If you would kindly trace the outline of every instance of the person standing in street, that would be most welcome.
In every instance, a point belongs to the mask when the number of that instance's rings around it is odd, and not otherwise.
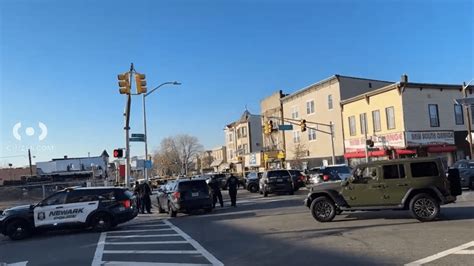
[[[213,197],[213,207],[214,209],[217,202],[218,199],[221,206],[222,207],[224,207],[223,200],[220,188],[220,184],[219,180],[215,177],[212,177],[209,183],[209,187],[211,188]]]
[[[146,209],[148,214],[151,214],[151,201],[150,197],[152,194],[151,188],[150,187],[146,181],[144,183],[140,185],[140,189],[141,201],[141,213],[144,214]]]
[[[227,180],[226,183],[226,187],[228,187],[229,196],[231,200],[231,206],[236,207],[236,203],[237,191],[239,185],[239,181],[237,177],[232,174],[231,175]]]
[[[140,186],[138,181],[136,181],[135,184],[134,189],[133,191],[136,198],[137,204],[138,211],[139,210],[141,210],[142,201],[140,193]]]

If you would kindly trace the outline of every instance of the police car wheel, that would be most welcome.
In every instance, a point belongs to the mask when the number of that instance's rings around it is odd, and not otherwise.
[[[112,227],[112,222],[110,216],[106,214],[99,213],[99,214],[94,215],[91,220],[91,225],[93,230],[97,232],[102,232],[110,230],[113,226]]]
[[[171,218],[172,217],[176,217],[177,215],[177,211],[174,211],[173,208],[172,209],[170,202],[168,205],[168,212]]]
[[[159,202],[158,203],[158,213],[160,213],[160,214],[165,212],[165,211],[161,206]]]
[[[15,240],[19,240],[24,239],[30,236],[31,232],[27,222],[20,220],[13,220],[7,224],[6,231],[6,232],[10,239]]]

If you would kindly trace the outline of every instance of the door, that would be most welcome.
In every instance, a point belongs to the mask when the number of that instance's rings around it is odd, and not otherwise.
[[[370,166],[366,167],[361,167],[356,169],[354,179],[350,181],[348,185],[344,187],[342,193],[346,201],[350,207],[377,206],[382,205],[382,186],[380,180],[379,182],[380,171],[379,167],[375,166]]]
[[[52,226],[59,223],[55,218],[56,217],[55,213],[64,209],[64,206],[66,198],[67,192],[63,191],[54,194],[44,200],[38,205],[34,209],[34,221],[35,227],[44,226]]]
[[[381,179],[383,198],[384,205],[390,206],[395,205],[393,206],[400,205],[404,196],[405,196],[409,189],[409,185],[406,174],[405,168],[403,164],[393,164],[389,165],[382,165],[382,174]]]

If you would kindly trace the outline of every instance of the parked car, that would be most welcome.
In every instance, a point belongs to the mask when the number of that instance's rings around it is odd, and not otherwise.
[[[301,187],[304,187],[307,179],[307,176],[302,171],[298,170],[288,170],[292,178],[293,185],[294,191],[298,191]]]
[[[35,205],[29,205],[19,206],[4,210],[0,216],[0,232],[14,240],[18,240],[26,238],[38,230],[72,229],[79,228],[83,229],[90,228],[99,232],[107,231],[119,224],[124,223],[135,218],[138,214],[136,199],[133,193],[124,188],[110,187],[89,187],[87,188],[69,188],[55,193]]]
[[[214,178],[216,178],[221,185],[221,189],[225,190],[227,189],[226,185],[227,181],[227,177],[226,174],[220,173],[209,173],[211,174],[206,174],[202,176],[206,181],[207,184],[209,184],[210,180]]]
[[[259,186],[260,194],[263,194],[264,198],[268,196],[268,194],[279,193],[287,193],[293,196],[294,192],[294,184],[292,178],[292,176],[288,170],[270,170],[263,173],[262,177],[259,182]]]
[[[171,182],[163,186],[158,189],[157,200],[159,213],[167,212],[172,217],[176,217],[178,212],[186,213],[190,213],[196,210],[200,210],[202,209],[207,212],[212,212],[212,200],[209,188],[205,180],[201,179],[195,179],[193,180],[178,180]]]
[[[449,168],[454,169],[458,169],[459,171],[461,182],[461,186],[471,188],[469,189],[474,190],[474,161],[470,160],[459,160]]]
[[[311,174],[310,181],[311,184],[317,184],[326,182],[339,181],[345,180],[351,176],[352,169],[346,165],[342,164],[343,165],[332,165],[320,167],[319,169],[312,171],[313,173]]]
[[[336,215],[344,211],[367,210],[391,210],[400,209],[410,210],[414,218],[422,222],[431,221],[437,218],[440,212],[440,205],[456,202],[456,197],[462,193],[458,170],[454,169],[450,170],[450,175],[446,177],[441,159],[437,158],[421,158],[419,159],[402,159],[377,161],[357,166],[350,178],[341,182],[329,182],[313,186],[304,204],[309,208],[313,217],[320,222],[331,222]]]
[[[245,179],[245,188],[252,193],[255,193],[259,191],[259,181],[261,178],[263,174],[262,172],[251,172],[249,173],[248,173]]]

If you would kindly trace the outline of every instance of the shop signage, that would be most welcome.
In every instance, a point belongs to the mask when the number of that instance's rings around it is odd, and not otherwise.
[[[454,135],[454,131],[410,131],[406,133],[407,146],[431,145],[455,145]]]
[[[368,136],[367,139],[372,139],[374,142],[374,148],[385,149],[390,147],[393,148],[405,148],[405,134],[402,132],[397,132],[395,133],[383,134],[371,136]],[[346,152],[353,152],[364,151],[365,147],[366,139],[364,138],[357,138],[353,139],[348,139],[344,140]]]

